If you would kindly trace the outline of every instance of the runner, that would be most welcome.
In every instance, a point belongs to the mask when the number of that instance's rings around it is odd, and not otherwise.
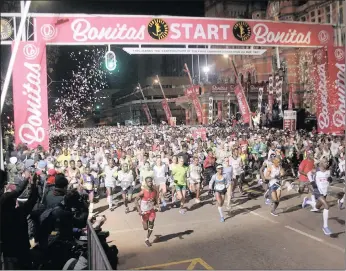
[[[329,209],[329,205],[326,199],[329,185],[332,180],[330,172],[327,168],[328,168],[328,162],[325,158],[320,161],[319,168],[318,172],[310,171],[308,174],[309,180],[313,188],[313,191],[316,201],[314,201],[305,197],[302,204],[302,208],[305,208],[307,204],[312,206],[314,208],[319,209],[323,206],[323,227],[322,229],[325,235],[331,235],[332,233],[328,226]]]
[[[229,184],[230,179],[226,177],[223,173],[223,166],[219,164],[216,168],[217,172],[215,175],[213,175],[209,184],[209,190],[214,190],[215,194],[215,199],[216,197],[218,211],[220,215],[220,222],[225,222],[225,221],[222,209],[227,191]]]
[[[125,213],[127,214],[129,213],[129,209],[128,205],[132,200],[133,189],[135,184],[134,179],[133,173],[129,169],[129,167],[127,163],[123,163],[122,165],[122,169],[119,171],[118,176],[118,180],[122,189],[122,197],[124,202],[125,208]]]
[[[103,173],[101,173],[101,176],[104,176],[104,184],[106,188],[107,203],[108,203],[110,211],[111,210],[113,210],[113,204],[112,191],[115,187],[115,184],[116,178],[118,175],[118,167],[116,167],[113,159],[110,159],[109,163],[105,167]]]
[[[195,201],[196,203],[200,203],[200,185],[202,177],[202,168],[199,163],[199,159],[198,156],[194,156],[193,161],[193,162],[189,167],[188,173],[189,179],[188,177],[190,191],[194,194],[196,195]]]
[[[172,176],[174,180],[175,188],[177,195],[177,199],[180,200],[180,208],[179,212],[182,214],[185,214],[186,210],[184,207],[186,197],[187,181],[187,177],[188,167],[184,167],[184,159],[181,155],[178,159],[178,164],[172,168]]]
[[[150,177],[145,178],[145,179],[145,185],[142,189],[138,194],[135,200],[136,207],[139,214],[141,216],[143,228],[147,232],[147,236],[145,240],[146,246],[150,247],[151,245],[149,239],[153,231],[156,214],[156,210],[154,209],[160,210],[157,199],[157,190],[154,188],[153,181],[154,180]],[[140,203],[139,205],[139,201],[141,201]]]
[[[284,174],[284,172],[280,165],[280,159],[276,157],[275,157],[272,162],[273,163],[267,170],[265,177],[267,179],[269,179],[269,189],[272,200],[272,205],[271,214],[274,216],[279,216],[276,212],[277,207],[278,207],[281,195],[281,190],[280,179]]]
[[[94,186],[95,180],[93,175],[91,174],[90,169],[89,167],[85,167],[84,172],[82,175],[82,188],[84,193],[88,194],[89,202],[89,214],[88,219],[91,219],[93,214],[94,204]]]
[[[162,163],[161,156],[157,154],[156,159],[156,165],[153,167],[154,177],[155,188],[157,189],[159,197],[158,198],[160,204],[161,202],[163,207],[166,207],[167,204],[165,200],[165,195],[167,191],[166,183],[168,175],[168,167],[164,164]]]

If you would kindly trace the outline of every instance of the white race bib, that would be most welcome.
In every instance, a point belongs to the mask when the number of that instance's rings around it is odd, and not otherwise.
[[[225,184],[221,183],[219,183],[215,185],[215,190],[221,191],[225,189],[226,185],[225,187]]]

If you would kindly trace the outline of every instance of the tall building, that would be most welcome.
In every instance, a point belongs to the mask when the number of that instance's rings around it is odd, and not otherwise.
[[[335,29],[334,42],[334,46],[345,46],[345,36],[344,13],[343,9],[344,1],[340,0],[338,1],[314,0],[308,1],[304,0],[278,1],[249,1],[205,0],[205,15],[208,17],[220,17],[250,19],[262,19],[286,21],[296,21],[314,23],[333,24]],[[314,104],[312,92],[314,87],[310,74],[312,65],[312,48],[280,48],[279,52],[280,60],[280,65],[284,72],[284,87],[283,92],[287,94],[289,87],[293,88],[294,93],[294,105],[296,108],[303,107],[314,113]],[[234,60],[241,79],[244,83],[249,82],[254,85],[268,81],[269,76],[277,71],[277,61],[275,48],[270,47],[266,47],[267,51],[262,56],[234,56]],[[229,59],[222,56],[215,56],[212,60],[214,67],[214,71],[219,81],[228,81],[232,82],[235,80],[233,71],[230,67]]]

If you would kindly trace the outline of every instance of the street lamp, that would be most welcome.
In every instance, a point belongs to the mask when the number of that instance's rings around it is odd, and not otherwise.
[[[154,84],[158,84],[159,82],[158,78],[157,80],[156,78],[154,81]]]
[[[206,65],[203,69],[203,73],[204,72],[207,74],[210,70],[211,69],[207,66]]]

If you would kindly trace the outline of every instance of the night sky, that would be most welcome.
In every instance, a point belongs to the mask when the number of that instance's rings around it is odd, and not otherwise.
[[[99,14],[118,14],[141,15],[160,15],[183,16],[189,16],[204,17],[204,0],[198,0],[189,1],[185,0],[171,1],[165,0],[147,1],[143,0],[135,1],[130,0],[124,1],[111,0],[109,1],[90,1],[32,1],[30,9],[30,12],[45,13],[76,13]],[[120,46],[113,45],[112,50],[116,52],[118,63],[118,69],[107,76],[108,88],[119,89],[124,90],[124,94],[131,91],[132,85],[138,82],[137,73],[137,56],[131,56],[124,52]],[[48,73],[53,81],[72,80],[72,71],[76,71],[76,63],[71,58],[71,52],[77,54],[84,51],[86,48],[91,49],[92,46],[60,46],[56,63],[48,66],[54,69],[53,73]],[[10,55],[10,46],[1,46],[1,62],[2,76],[4,76],[8,66]],[[53,83],[49,88],[49,95],[53,99],[49,99],[49,106],[52,110],[52,103],[61,88],[61,83]],[[19,12],[19,4],[16,8],[12,6],[12,10],[2,10],[7,5],[1,5],[1,12]],[[106,48],[106,46],[101,46],[101,48]],[[12,112],[10,108],[6,108]]]

